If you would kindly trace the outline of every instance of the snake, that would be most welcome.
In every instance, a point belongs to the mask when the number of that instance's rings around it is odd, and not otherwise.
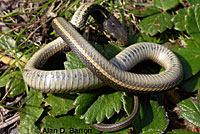
[[[59,37],[42,48],[33,55],[27,63],[23,71],[23,78],[26,83],[35,90],[47,93],[61,93],[65,92],[70,93],[82,92],[99,88],[107,85],[117,90],[132,92],[135,94],[148,93],[156,93],[168,90],[179,84],[183,78],[183,71],[181,63],[175,54],[167,48],[158,44],[150,42],[143,42],[130,45],[111,59],[109,61],[104,57],[76,30],[84,26],[89,15],[91,15],[103,30],[105,34],[111,38],[115,38],[119,45],[124,46],[128,41],[127,33],[119,21],[103,7],[94,3],[86,3],[79,7],[73,16],[70,22],[67,22],[63,17],[57,17],[52,20],[52,25],[54,29],[60,37]],[[67,70],[42,70],[42,67],[49,58],[56,53],[69,47],[70,47],[79,58],[87,67],[86,68]],[[94,123],[92,126],[101,131],[116,131],[129,125],[138,112],[139,106],[139,100],[137,96],[134,96],[134,107],[130,116],[121,122],[113,124]],[[165,70],[157,74],[140,74],[129,72],[127,72],[142,60],[151,60],[165,69]]]

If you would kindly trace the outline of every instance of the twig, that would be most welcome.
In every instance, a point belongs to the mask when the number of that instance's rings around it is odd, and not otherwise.
[[[0,129],[2,129],[13,123],[18,121],[19,119],[20,121],[20,116],[18,111],[15,115],[7,119],[3,122],[0,123]]]
[[[15,30],[20,28],[22,26],[18,26],[14,28],[9,30],[10,31],[8,31],[4,33],[0,36],[0,39],[4,37],[6,34],[10,33]]]
[[[2,103],[4,101],[8,94],[11,90],[11,88],[9,88],[9,89],[5,94],[1,100],[0,103]]]

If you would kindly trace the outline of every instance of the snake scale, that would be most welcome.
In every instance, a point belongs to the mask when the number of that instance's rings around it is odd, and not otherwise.
[[[171,88],[179,84],[183,76],[182,66],[175,54],[165,47],[158,44],[147,42],[138,43],[131,45],[117,55],[109,61],[106,59],[83,38],[74,28],[81,28],[86,22],[89,15],[93,16],[97,23],[101,25],[104,32],[112,38],[115,38],[120,45],[123,45],[127,43],[127,34],[121,25],[119,21],[100,5],[92,3],[87,3],[80,6],[71,19],[71,23],[69,23],[64,19],[60,17],[53,19],[52,24],[53,27],[60,37],[45,46],[35,53],[27,63],[24,69],[23,74],[24,81],[31,87],[36,90],[46,93],[78,92],[81,92],[101,87],[107,85],[115,89],[125,91],[130,91],[136,93],[153,93],[163,91]],[[67,47],[70,47],[87,67],[87,68],[68,70],[54,70],[48,71],[42,70],[44,63],[53,55],[59,51]],[[127,71],[143,60],[151,60],[163,67],[166,70],[158,74],[139,74],[128,72]],[[139,107],[138,101],[138,97],[134,96],[134,106],[133,111],[127,119],[121,122],[114,124],[91,124],[96,128],[103,131],[115,131],[127,126],[136,115]]]

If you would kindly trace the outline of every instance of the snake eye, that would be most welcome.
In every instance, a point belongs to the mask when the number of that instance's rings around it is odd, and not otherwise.
[[[111,20],[107,20],[106,23],[107,27],[111,28],[112,26],[112,28],[115,27],[115,22],[114,24]]]
[[[115,24],[111,22],[111,26],[114,27],[115,25]]]

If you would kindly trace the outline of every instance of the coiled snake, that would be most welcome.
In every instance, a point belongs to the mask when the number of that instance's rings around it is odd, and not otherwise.
[[[181,82],[183,74],[181,65],[175,54],[163,46],[154,43],[146,42],[134,44],[128,47],[109,61],[106,59],[91,46],[73,27],[79,28],[84,25],[89,15],[92,15],[95,19],[102,27],[105,33],[110,35],[112,38],[116,38],[118,43],[122,45],[127,44],[127,34],[117,19],[101,6],[93,3],[88,3],[81,5],[74,15],[71,21],[71,24],[61,17],[55,18],[52,22],[53,27],[60,37],[50,43],[35,53],[27,63],[24,69],[23,74],[24,81],[31,87],[36,90],[47,93],[68,92],[82,92],[91,89],[95,89],[105,85],[105,84],[118,90],[129,91],[136,93],[147,93],[164,91],[173,87]],[[43,65],[53,54],[69,46],[73,50],[80,59],[88,68],[68,70],[57,70],[49,71],[41,70]],[[158,74],[137,74],[126,71],[129,70],[138,63],[146,59],[150,59],[163,67],[166,70]],[[137,97],[135,95],[134,104],[134,108],[132,114],[125,120],[119,123],[113,124],[93,124],[94,127],[103,131],[116,131],[128,125],[135,116],[139,106]]]

